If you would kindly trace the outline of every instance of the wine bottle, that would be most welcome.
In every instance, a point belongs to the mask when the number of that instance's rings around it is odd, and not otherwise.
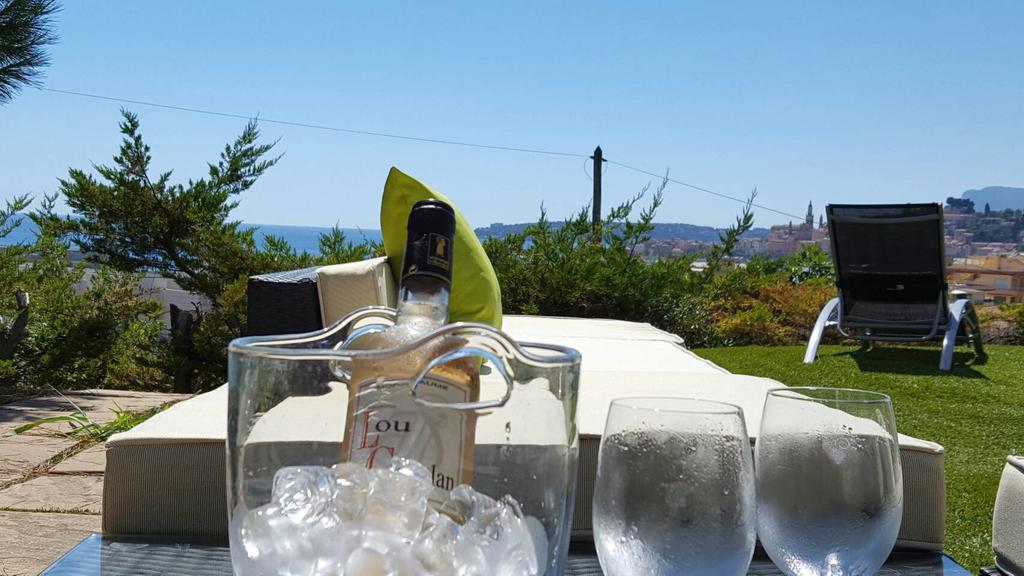
[[[346,459],[373,468],[386,463],[393,456],[404,456],[418,461],[431,471],[436,500],[459,484],[472,482],[476,416],[472,412],[425,406],[416,402],[411,393],[411,380],[433,359],[458,347],[458,339],[441,337],[427,341],[402,357],[360,361],[353,366],[350,388],[343,453]],[[396,323],[385,331],[368,335],[354,343],[354,347],[378,349],[394,348],[410,343],[446,324],[451,285],[455,224],[453,208],[438,200],[425,200],[415,204],[409,215],[406,247],[400,282]],[[418,390],[417,395],[434,403],[448,404],[474,402],[479,399],[479,377],[476,363],[468,358],[441,365],[431,371]]]

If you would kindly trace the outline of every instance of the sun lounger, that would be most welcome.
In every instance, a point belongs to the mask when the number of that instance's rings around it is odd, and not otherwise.
[[[827,303],[820,313],[809,340],[804,359],[805,363],[813,363],[825,328],[835,328],[843,337],[866,341],[922,342],[940,339],[943,343],[939,369],[951,370],[954,347],[959,340],[973,343],[977,356],[983,355],[979,323],[970,300],[956,300],[950,305],[946,280],[942,212],[940,204],[893,204],[889,205],[830,205],[826,207],[838,296]]]

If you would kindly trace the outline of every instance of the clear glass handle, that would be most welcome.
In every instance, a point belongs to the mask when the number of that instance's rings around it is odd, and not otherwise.
[[[439,356],[430,361],[427,365],[413,380],[411,390],[412,396],[418,404],[429,407],[468,411],[474,411],[484,409],[499,408],[505,405],[511,397],[514,379],[507,368],[506,362],[493,352],[480,348],[467,346]],[[433,402],[422,398],[417,395],[418,390],[431,371],[440,365],[467,358],[477,358],[482,359],[490,363],[494,370],[501,374],[506,384],[506,389],[503,396],[489,400],[479,400],[475,402],[447,403]]]
[[[373,333],[383,332],[393,325],[396,319],[397,313],[395,309],[384,307],[370,307],[358,310],[343,320],[344,328],[340,334],[341,338],[332,348],[338,351],[347,350],[355,341],[364,336]],[[348,383],[351,377],[351,371],[347,370],[342,362],[331,362],[331,369],[336,378],[343,382]],[[386,321],[386,323],[375,323],[355,328],[351,328],[359,322],[370,318],[374,318]]]
[[[344,319],[345,330],[341,335],[343,339],[332,348],[336,350],[345,350],[357,339],[369,333],[382,331],[394,324],[397,317],[396,309],[384,307],[369,307],[356,311]],[[371,318],[382,320],[386,322],[370,324],[356,328],[352,328],[361,322]]]

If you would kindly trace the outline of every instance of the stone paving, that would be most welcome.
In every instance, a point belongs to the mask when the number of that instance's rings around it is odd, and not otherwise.
[[[17,435],[10,434],[18,426],[45,418],[67,415],[79,408],[98,424],[114,420],[116,408],[137,411],[188,398],[184,395],[121,391],[90,390],[18,401],[0,406],[0,576],[29,576],[37,574],[88,534],[101,529],[103,471],[105,466],[105,446],[98,445],[76,452],[80,440],[62,435],[70,429],[67,423],[48,424]]]
[[[100,515],[68,514],[28,512],[0,512],[0,541],[3,545],[0,549],[0,576],[28,576],[37,574],[90,533],[101,531]]]
[[[51,475],[64,474],[77,474],[88,473],[101,474],[105,471],[106,457],[106,447],[103,445],[96,445],[72,456],[60,462],[49,471]]]

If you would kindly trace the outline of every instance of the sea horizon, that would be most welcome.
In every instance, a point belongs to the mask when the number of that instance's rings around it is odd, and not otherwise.
[[[314,254],[319,254],[319,238],[321,233],[329,233],[334,227],[284,225],[251,223],[242,222],[242,227],[248,229],[256,229],[255,235],[262,248],[265,244],[265,237],[271,235],[284,238],[290,246],[300,253],[304,251]],[[0,246],[22,243],[33,243],[38,229],[32,221],[22,215],[21,224],[15,228],[5,238],[0,238]],[[381,230],[375,229],[352,227],[339,227],[344,234],[347,240],[355,244],[360,244],[366,241],[380,242],[382,239]]]
[[[333,227],[270,224],[242,222],[242,227],[256,230],[255,236],[261,248],[265,246],[265,237],[271,235],[283,238],[298,252],[308,252],[312,254],[319,254],[319,239],[321,234],[330,232]],[[718,241],[722,228],[684,223],[655,223],[655,228],[651,233],[651,240],[672,240],[677,239],[699,241],[711,243]],[[6,237],[0,238],[0,246],[33,242],[37,231],[35,224],[23,214],[19,214],[22,223],[11,231]],[[474,228],[474,232],[481,241],[491,237],[500,238],[511,233],[521,233],[530,223],[494,223],[487,226]],[[367,241],[382,242],[382,235],[380,229],[352,227],[339,227],[348,241],[358,245]],[[744,234],[745,237],[764,237],[769,233],[769,228],[757,227]],[[550,224],[555,228],[562,226],[563,222],[555,221]]]

